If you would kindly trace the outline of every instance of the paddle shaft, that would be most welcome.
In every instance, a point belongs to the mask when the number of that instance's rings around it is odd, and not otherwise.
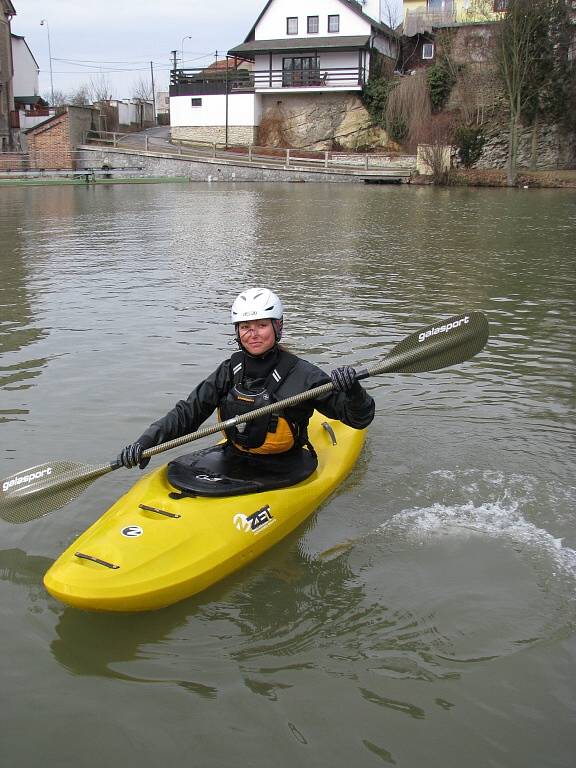
[[[488,337],[488,322],[482,313],[469,313],[446,320],[411,334],[398,344],[382,361],[358,370],[356,375],[359,380],[385,373],[409,373],[434,371],[468,360],[484,348]],[[28,522],[63,506],[77,496],[92,482],[99,477],[119,468],[122,464],[116,461],[93,466],[66,461],[51,462],[18,472],[0,483],[0,517],[10,522]],[[207,436],[297,405],[305,401],[322,397],[335,389],[331,380],[324,384],[249,412],[144,450],[142,456],[148,458]]]
[[[420,331],[409,336],[396,346],[384,360],[357,370],[357,379],[361,380],[384,373],[430,371],[437,370],[467,359],[484,347],[488,336],[488,324],[485,317],[479,313],[470,313]],[[331,381],[306,391],[210,426],[204,427],[193,433],[176,438],[143,451],[142,458],[148,458],[182,445],[259,418],[297,405],[303,402],[320,397],[334,390],[334,386]],[[122,465],[112,461],[110,468],[114,469]],[[455,330],[454,336],[448,335]]]

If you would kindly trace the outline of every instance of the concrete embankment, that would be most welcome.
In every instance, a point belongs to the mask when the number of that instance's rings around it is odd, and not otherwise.
[[[294,158],[287,166],[278,158],[252,160],[237,158],[176,156],[162,152],[143,152],[139,150],[86,145],[78,148],[77,165],[84,169],[110,169],[116,177],[121,177],[123,170],[132,175],[138,170],[140,177],[184,177],[191,181],[207,181],[298,182],[335,182],[362,183],[368,181],[376,183],[398,183],[409,180],[412,170],[409,166],[404,166],[366,169],[361,167],[337,168],[320,167],[320,162],[315,167],[312,162]]]

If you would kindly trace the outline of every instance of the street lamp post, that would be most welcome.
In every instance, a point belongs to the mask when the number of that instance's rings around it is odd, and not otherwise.
[[[47,19],[42,19],[39,25],[46,26],[48,39],[49,61],[50,74],[51,92],[51,106],[54,107],[54,94],[53,79],[52,64],[51,47],[50,34],[49,27]]]
[[[192,36],[186,36],[182,38],[181,45],[181,51],[182,67],[183,69],[184,61],[184,41],[187,39],[192,39]]]

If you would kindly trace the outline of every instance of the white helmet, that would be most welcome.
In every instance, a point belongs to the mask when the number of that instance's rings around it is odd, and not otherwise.
[[[277,295],[268,289],[264,288],[251,288],[239,294],[232,306],[231,313],[231,319],[234,324],[252,320],[268,318],[281,320],[283,316],[283,306],[281,301]]]
[[[232,323],[236,324],[253,320],[270,318],[273,324],[277,341],[281,339],[283,323],[283,306],[279,297],[273,292],[266,288],[251,288],[239,294],[232,305],[231,312],[231,317]]]

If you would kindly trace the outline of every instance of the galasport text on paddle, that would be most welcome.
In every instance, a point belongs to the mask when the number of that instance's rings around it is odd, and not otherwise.
[[[481,312],[471,312],[440,321],[411,334],[393,348],[387,356],[379,362],[357,370],[357,378],[362,379],[386,373],[414,373],[434,371],[469,360],[484,348],[489,334],[488,321]],[[122,466],[117,460],[101,465],[90,465],[58,460],[24,470],[4,479],[0,488],[0,518],[12,523],[24,523],[41,517],[63,506],[81,494],[85,488],[98,478]],[[142,458],[147,458],[240,424],[252,421],[262,416],[288,408],[329,393],[334,388],[332,382],[327,383],[239,416],[202,428],[195,432],[142,451]]]

